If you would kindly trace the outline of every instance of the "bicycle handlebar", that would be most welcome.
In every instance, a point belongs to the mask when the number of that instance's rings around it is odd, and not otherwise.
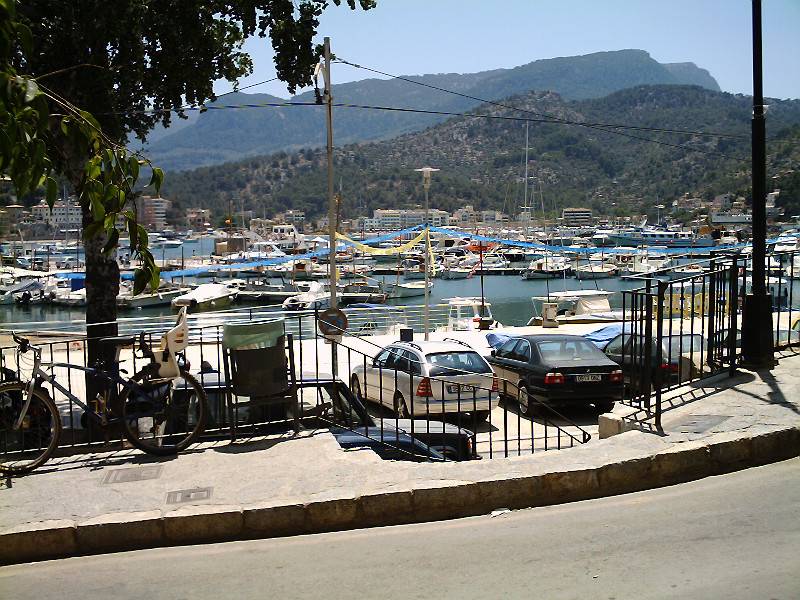
[[[19,336],[15,333],[12,332],[12,336],[14,341],[18,344],[19,350],[22,353],[26,353],[31,347],[30,341],[26,338]]]

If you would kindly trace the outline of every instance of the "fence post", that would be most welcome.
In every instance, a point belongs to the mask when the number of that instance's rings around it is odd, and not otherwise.
[[[708,313],[708,325],[707,329],[708,335],[707,339],[708,341],[706,349],[706,363],[709,367],[709,369],[713,368],[713,352],[714,344],[712,343],[715,333],[715,316],[717,308],[717,289],[716,264],[713,257],[710,262]],[[702,364],[700,372],[702,374]]]
[[[657,343],[658,341],[657,355],[656,386],[656,405],[655,424],[658,429],[661,429],[662,404],[661,403],[661,390],[663,382],[663,374],[661,366],[664,360],[663,353],[663,329],[664,303],[665,295],[668,284],[666,281],[658,280],[657,297],[658,299],[656,313]],[[652,312],[648,317],[648,323],[650,323],[652,316]],[[649,334],[648,340],[652,338]]]
[[[729,274],[729,295],[731,298],[731,303],[728,333],[727,347],[729,362],[729,377],[736,375],[736,364],[737,360],[736,349],[736,335],[738,331],[738,316],[739,312],[738,281],[739,269],[737,257],[733,256],[731,270]]]

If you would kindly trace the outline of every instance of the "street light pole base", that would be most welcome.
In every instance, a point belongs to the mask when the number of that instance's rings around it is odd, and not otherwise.
[[[773,323],[772,318],[772,297],[766,294],[751,294],[745,295],[742,313],[742,365],[752,369],[768,368],[777,364],[774,358]]]

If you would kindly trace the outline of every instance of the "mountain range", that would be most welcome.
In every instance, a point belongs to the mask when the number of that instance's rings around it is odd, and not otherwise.
[[[639,85],[688,84],[719,92],[719,85],[708,72],[691,63],[660,64],[643,50],[622,50],[578,56],[540,60],[509,69],[499,69],[469,74],[432,74],[388,79],[368,79],[334,86],[333,137],[336,146],[368,141],[388,140],[403,134],[422,130],[488,102],[536,90],[557,92],[564,100],[584,100],[604,97],[616,91]],[[144,151],[154,164],[165,170],[180,171],[284,151],[290,152],[324,146],[327,140],[324,107],[288,104],[315,103],[313,90],[287,100],[270,95],[235,93],[226,95],[210,106],[216,106],[186,121],[175,118],[170,129],[153,132]]]
[[[747,197],[750,192],[750,138],[752,98],[690,85],[636,85],[598,98],[567,99],[551,91],[525,92],[487,103],[419,131],[406,133],[387,140],[337,144],[333,157],[342,218],[369,215],[377,208],[405,208],[423,203],[419,175],[413,169],[425,166],[439,168],[430,191],[430,206],[449,211],[470,204],[477,210],[496,209],[514,216],[522,205],[536,206],[537,213],[553,218],[566,206],[590,206],[596,215],[621,216],[656,212],[655,207],[686,195],[707,199],[729,192]],[[271,217],[288,209],[304,211],[309,220],[327,213],[327,156],[323,148],[307,148],[291,153],[283,151],[189,171],[167,173],[161,193],[179,206],[199,206],[211,209],[218,220],[231,209],[252,211],[255,216]],[[770,100],[767,121],[767,163],[770,185],[781,186],[781,177],[800,170],[800,100]],[[524,178],[527,153],[529,169],[527,187]]]

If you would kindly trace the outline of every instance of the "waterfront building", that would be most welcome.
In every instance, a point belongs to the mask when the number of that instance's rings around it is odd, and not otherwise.
[[[141,196],[136,199],[136,204],[139,224],[151,231],[162,231],[166,226],[166,215],[167,211],[171,205],[170,201],[163,198],[154,198],[150,196]]]
[[[33,224],[42,223],[46,224],[58,230],[78,229],[82,227],[82,210],[80,206],[76,201],[62,200],[57,200],[51,210],[48,204],[43,201],[31,208],[32,220]]]
[[[211,212],[209,209],[195,208],[187,208],[187,218],[188,228],[194,231],[203,231],[211,224]]]
[[[588,208],[574,207],[569,208],[564,208],[562,212],[562,222],[565,227],[587,227],[592,225],[592,210]]]

